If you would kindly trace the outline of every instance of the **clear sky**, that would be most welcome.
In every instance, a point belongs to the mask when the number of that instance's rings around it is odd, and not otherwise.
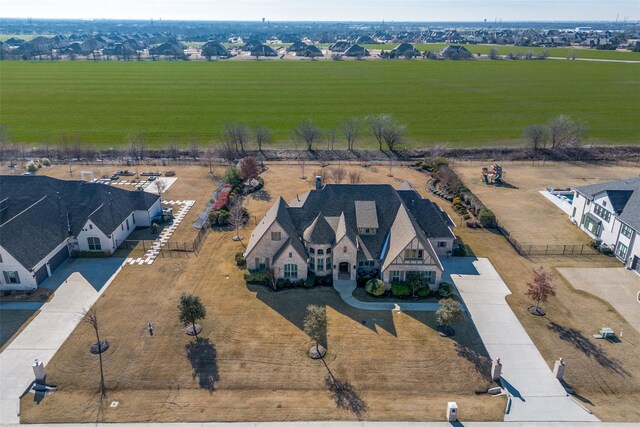
[[[628,18],[631,22],[640,19],[640,0],[0,0],[0,17],[124,19],[205,20],[258,20],[263,17],[272,21],[298,20],[303,21],[437,21],[476,21],[500,19],[504,21],[584,21],[588,20],[609,21]]]

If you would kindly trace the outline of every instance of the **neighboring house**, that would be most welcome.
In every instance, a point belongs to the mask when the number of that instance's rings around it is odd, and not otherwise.
[[[578,187],[574,189],[571,217],[572,221],[593,238],[605,244],[613,250],[615,254],[627,267],[640,272],[640,212],[640,177]]]
[[[329,50],[332,52],[343,53],[348,50],[351,45],[351,43],[347,41],[343,40],[342,40],[330,45]]]
[[[453,60],[462,59],[469,59],[473,57],[472,53],[467,49],[463,46],[452,45],[445,48],[440,51],[440,56],[445,59],[455,59]]]
[[[231,56],[229,50],[220,43],[216,41],[209,41],[203,45],[201,49],[201,55],[207,58],[215,57],[226,58]]]
[[[0,183],[0,290],[34,289],[68,258],[72,251],[83,251],[100,252],[111,255],[136,227],[151,226],[151,219],[161,214],[160,197],[144,191],[129,191],[100,184],[62,180],[44,176],[13,176],[1,175]]]
[[[251,56],[259,57],[260,56],[269,57],[273,57],[277,56],[277,52],[272,48],[269,46],[262,44],[260,44],[250,51]]]
[[[297,56],[311,57],[312,58],[323,57],[324,55],[320,48],[314,45],[309,45],[302,51],[298,51]]]
[[[389,185],[375,184],[322,184],[318,176],[315,189],[297,197],[287,204],[281,197],[273,205],[251,235],[245,254],[247,265],[250,270],[272,270],[277,278],[294,279],[306,279],[309,272],[319,276],[330,276],[334,280],[356,280],[357,275],[377,275],[382,278],[388,289],[393,281],[404,281],[407,273],[415,271],[425,276],[434,290],[438,286],[443,269],[439,258],[451,254],[454,236],[448,224],[450,220],[434,203],[423,198],[406,183],[398,190]]]
[[[344,53],[345,56],[352,57],[365,57],[370,56],[370,55],[369,51],[365,48],[361,46],[356,44],[349,47]]]

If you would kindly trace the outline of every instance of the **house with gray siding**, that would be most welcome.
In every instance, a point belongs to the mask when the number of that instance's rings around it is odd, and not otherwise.
[[[454,238],[449,217],[436,205],[424,198],[406,182],[399,190],[384,184],[323,184],[318,176],[315,188],[287,202],[279,197],[253,231],[244,254],[248,269],[256,271],[269,269],[278,278],[295,280],[306,279],[309,274],[339,280],[355,281],[358,276],[379,276],[389,289],[393,281],[403,282],[408,272],[417,272],[426,278],[434,290],[438,287],[443,270],[440,258],[451,254]]]
[[[144,191],[130,191],[101,184],[57,179],[44,176],[29,176],[1,175],[0,180],[0,290],[23,290],[34,289],[58,267],[66,261],[74,251],[83,252],[99,252],[110,256],[136,227],[150,226],[152,219],[161,213],[160,197]]]
[[[573,190],[574,194],[571,210],[570,219],[591,237],[602,244],[606,245],[613,250],[615,256],[629,268],[640,273],[640,212],[640,176],[623,180],[602,183],[577,187]]]

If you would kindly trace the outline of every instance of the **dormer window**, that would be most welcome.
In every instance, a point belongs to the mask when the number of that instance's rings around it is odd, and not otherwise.
[[[310,249],[309,247],[309,251],[311,254],[315,254],[315,249],[311,247]]]
[[[605,201],[603,201],[603,206],[606,207],[607,206],[607,202]]]

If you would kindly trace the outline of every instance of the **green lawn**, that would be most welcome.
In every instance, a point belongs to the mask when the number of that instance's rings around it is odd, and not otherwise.
[[[637,143],[640,139],[640,68],[635,64],[550,61],[327,61],[132,62],[0,62],[0,119],[12,140],[29,142],[56,141],[62,133],[73,134],[102,147],[122,145],[130,132],[144,131],[151,143],[161,146],[170,140],[187,142],[194,136],[204,142],[218,139],[224,122],[240,122],[271,127],[280,146],[290,141],[291,129],[308,117],[324,128],[337,127],[346,117],[391,112],[397,120],[407,124],[410,145],[419,146],[429,143],[448,142],[452,146],[474,146],[520,142],[521,131],[528,125],[547,121],[556,114],[568,114],[588,125],[591,137],[603,143]]]

